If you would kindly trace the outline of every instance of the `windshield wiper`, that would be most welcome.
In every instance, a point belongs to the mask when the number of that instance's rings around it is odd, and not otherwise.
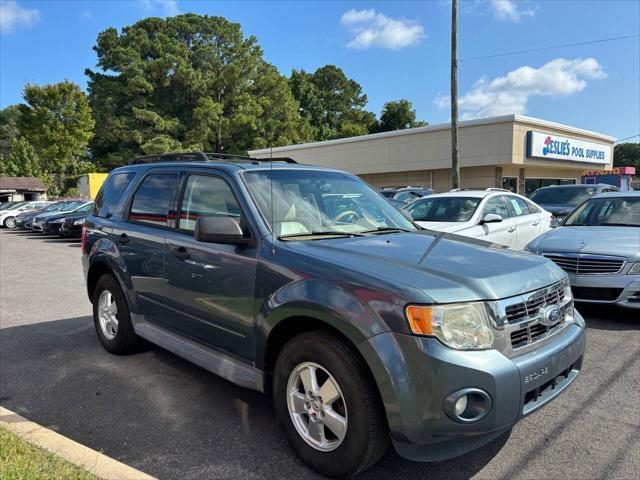
[[[360,232],[362,234],[381,233],[404,232],[412,232],[413,230],[406,229],[401,227],[380,226],[375,229],[367,230]]]
[[[278,236],[278,239],[284,239],[297,237],[314,236],[337,236],[348,237],[365,236],[359,232],[328,231],[311,231],[313,232],[295,233],[282,235]]]
[[[604,223],[600,223],[600,225],[605,226],[614,226],[633,227],[640,226],[640,225],[632,224],[620,223],[616,223],[602,222]]]

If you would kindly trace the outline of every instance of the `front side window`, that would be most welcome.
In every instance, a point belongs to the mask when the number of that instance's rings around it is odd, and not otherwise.
[[[232,191],[226,181],[219,177],[204,175],[192,175],[188,179],[181,205],[179,220],[179,228],[185,230],[194,231],[197,219],[201,217],[231,217],[239,220],[240,216],[240,208]]]
[[[633,226],[637,227],[640,226],[640,197],[614,197],[616,198],[598,199],[592,199],[584,203],[565,219],[562,225],[567,226]]]
[[[411,204],[407,209],[415,221],[438,222],[464,222],[469,221],[476,211],[481,199],[476,197],[436,197],[430,196]]]
[[[528,215],[530,214],[529,208],[527,203],[522,198],[511,196],[507,196],[507,206],[509,210],[510,215],[514,217]]]
[[[483,212],[483,217],[489,214],[493,214],[498,215],[504,219],[508,218],[509,214],[502,196],[497,196],[489,199],[486,203]]]
[[[117,173],[110,176],[106,181],[100,190],[94,202],[93,214],[99,217],[108,218],[112,216],[125,190],[129,185],[135,176],[135,172],[129,172],[125,173]]]
[[[146,177],[134,195],[129,216],[129,220],[151,225],[156,226],[168,226],[169,208],[175,192],[178,187],[179,175],[176,173],[152,173]]]
[[[272,171],[264,170],[245,171],[244,179],[250,194],[266,222],[277,236],[293,236],[318,235],[335,233],[347,235],[390,230],[415,230],[415,226],[377,192],[356,177],[339,172],[325,171],[276,169]]]

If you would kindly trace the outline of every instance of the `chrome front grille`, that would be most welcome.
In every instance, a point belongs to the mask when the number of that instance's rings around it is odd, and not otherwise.
[[[525,294],[501,300],[496,303],[496,309],[492,313],[494,320],[494,332],[496,348],[509,357],[520,355],[538,347],[573,323],[574,319],[573,301],[568,279],[544,288]],[[554,311],[553,307],[558,307],[560,312]],[[552,321],[551,313],[556,314]]]
[[[567,272],[577,275],[615,274],[620,272],[624,266],[627,258],[621,257],[589,254],[573,253],[543,253],[543,256],[551,260]]]

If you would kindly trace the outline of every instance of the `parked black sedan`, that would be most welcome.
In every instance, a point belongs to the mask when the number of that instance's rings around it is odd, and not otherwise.
[[[47,235],[51,235],[60,234],[61,228],[66,218],[70,216],[78,216],[76,215],[86,216],[90,213],[93,207],[93,202],[88,202],[71,212],[62,213],[58,215],[49,216],[42,224],[42,232]]]
[[[80,210],[71,214],[68,214],[60,226],[59,235],[62,238],[81,238],[82,227],[86,218],[90,212],[86,212],[80,213]]]

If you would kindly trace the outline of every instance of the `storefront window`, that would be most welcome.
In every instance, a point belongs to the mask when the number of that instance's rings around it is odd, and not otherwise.
[[[528,196],[532,194],[536,190],[539,188],[554,185],[572,185],[576,183],[576,179],[564,179],[542,178],[525,178],[525,195]]]
[[[513,177],[503,176],[502,179],[502,188],[506,189],[514,193],[517,193],[517,182],[518,178],[517,177]]]

